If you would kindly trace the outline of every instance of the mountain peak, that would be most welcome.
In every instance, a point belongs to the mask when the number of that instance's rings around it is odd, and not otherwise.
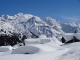
[[[29,14],[18,13],[17,15],[11,16],[10,16],[6,14],[7,15],[2,15],[2,17],[0,17],[0,27],[1,26],[2,26],[3,27],[1,27],[0,28],[3,29],[7,29],[7,31],[9,27],[11,29],[9,29],[10,31],[13,26],[15,28],[11,30],[15,30],[15,32],[20,32],[25,33],[25,34],[30,36],[30,31],[34,31],[32,32],[40,35],[43,34],[47,36],[50,36],[55,35],[53,36],[57,35],[56,36],[59,34],[62,34],[62,32],[74,32],[75,30],[78,31],[80,30],[80,24],[72,23],[62,23],[58,21],[57,20],[50,17],[46,17],[45,19],[41,19],[40,17]],[[4,23],[8,23],[7,24],[3,25]],[[3,28],[4,25],[6,27],[4,28]],[[11,24],[8,24],[9,23]]]
[[[23,13],[19,13],[16,15],[20,16],[25,15]]]
[[[48,20],[53,20],[53,18],[49,17],[44,18]]]

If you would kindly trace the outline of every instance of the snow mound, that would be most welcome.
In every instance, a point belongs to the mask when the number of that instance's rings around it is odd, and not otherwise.
[[[49,37],[48,39],[45,35],[40,35],[39,38],[41,44],[46,43],[51,41]]]
[[[62,36],[65,38],[66,42],[74,38],[72,37],[74,36],[78,39],[80,40],[80,33],[66,33],[66,34]]]
[[[56,49],[47,45],[41,44],[33,44],[35,45],[31,45],[29,46],[33,46],[39,49],[39,51],[35,54],[40,54],[52,52],[57,50]]]
[[[26,45],[29,44],[40,44],[47,43],[51,41],[49,38],[39,38],[37,39],[25,39],[25,43]]]
[[[11,46],[1,46],[0,48],[0,52],[4,52],[9,51],[13,49]]]
[[[26,45],[29,44],[40,44],[39,40],[37,39],[25,39],[25,43]]]
[[[52,37],[53,41],[58,44],[61,45],[62,44],[56,37]]]
[[[37,52],[38,52],[39,49],[37,47],[29,46],[25,46],[18,48],[12,51],[12,54],[33,54]]]
[[[46,43],[52,41],[49,39],[40,39],[40,42],[41,44]]]
[[[39,38],[48,38],[44,35],[40,35]]]

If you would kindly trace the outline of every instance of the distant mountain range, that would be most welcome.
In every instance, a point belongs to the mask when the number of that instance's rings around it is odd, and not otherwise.
[[[74,23],[63,23],[54,19],[50,17],[43,18],[43,19],[37,16],[36,16],[29,14],[18,13],[18,14],[13,16],[5,15],[0,16],[0,34],[10,34],[10,32],[26,34],[28,38],[29,37],[30,38],[31,37],[31,33],[29,32],[31,32],[36,35],[38,36],[41,35],[46,35],[48,37],[56,36],[66,33],[71,33],[76,32],[74,31],[80,32],[80,24],[78,23],[72,22]]]

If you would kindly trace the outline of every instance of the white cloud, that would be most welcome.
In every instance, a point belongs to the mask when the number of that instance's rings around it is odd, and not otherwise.
[[[71,22],[76,22],[80,21],[80,16],[70,16],[72,17],[66,16],[61,16],[62,18],[67,20]]]

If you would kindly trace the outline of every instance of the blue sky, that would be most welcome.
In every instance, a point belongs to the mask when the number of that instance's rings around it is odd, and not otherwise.
[[[62,22],[76,22],[80,23],[80,0],[0,0],[0,15],[6,14],[10,15],[14,15],[18,13],[22,13],[35,15],[40,17],[43,18],[48,17],[48,16],[53,18],[57,20],[60,20]]]

